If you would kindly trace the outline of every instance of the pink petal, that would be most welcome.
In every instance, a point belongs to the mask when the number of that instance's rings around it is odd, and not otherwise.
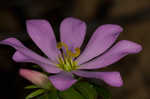
[[[7,39],[6,39],[0,42],[0,44],[10,45],[11,46],[23,54],[32,58],[36,60],[44,63],[51,64],[51,62],[47,59],[37,54],[26,47],[18,40],[15,38],[9,38]]]
[[[61,41],[68,45],[70,49],[77,48],[77,47],[80,48],[80,46],[81,46],[84,39],[84,38],[86,31],[86,24],[80,20],[78,19],[73,18],[69,17],[71,18],[67,18],[63,20],[60,26],[60,33]]]
[[[21,61],[22,60],[35,63],[38,64],[42,63],[41,64],[40,66],[44,68],[45,70],[48,66],[51,67],[53,68],[53,70],[52,69],[50,70],[50,69],[46,71],[51,71],[55,70],[54,71],[54,72],[57,71],[57,72],[61,70],[57,69],[53,63],[51,63],[51,61],[39,55],[27,48],[18,40],[14,38],[8,38],[8,39],[1,41],[0,44],[2,44],[9,45],[15,48],[19,53],[16,53],[14,57],[13,55],[13,59],[17,58],[16,59],[17,61]],[[44,67],[43,65],[44,63]],[[47,66],[45,66],[46,64]]]
[[[73,78],[71,73],[67,72],[63,72],[58,74],[57,74],[53,76],[50,76],[49,78],[51,82],[54,86],[56,88],[61,91],[63,91],[69,88],[76,82],[77,82],[77,80]]]
[[[85,49],[81,55],[77,58],[78,63],[81,64],[87,61],[88,61],[93,58],[101,54],[109,48],[115,41],[118,36],[119,36],[120,32],[122,32],[123,29],[120,26],[116,25],[106,24],[108,25],[104,25],[97,28],[92,37],[88,43]]]
[[[81,65],[80,69],[96,69],[105,67],[118,61],[122,58],[129,54],[134,54],[139,53],[142,49],[141,45],[138,44],[130,41],[125,40],[121,40],[123,41],[120,41],[115,45],[107,52],[101,56],[89,62],[82,65]]]
[[[17,62],[31,62],[32,63],[33,62],[34,63],[32,58],[28,58],[30,57],[24,55],[18,51],[16,51],[13,56],[12,59]],[[34,61],[35,61],[35,60],[34,59]]]
[[[51,26],[48,22],[49,21],[43,20],[28,20],[27,23],[27,29],[28,33],[32,39],[36,44],[48,57],[54,61],[56,61],[56,57],[58,56],[59,51],[56,47],[56,41],[55,36],[53,30]]]
[[[119,72],[94,72],[86,71],[76,70],[78,71],[74,71],[73,73],[79,76],[87,78],[94,78],[102,80],[106,83],[110,85],[111,86],[115,87],[119,87],[123,85],[123,82]]]
[[[43,69],[47,72],[50,73],[58,73],[62,71],[63,70],[61,70],[55,66],[53,65],[47,64],[37,61],[34,59],[24,55],[18,51],[17,50],[13,56],[13,60],[17,62],[30,62],[36,64],[37,64]]]

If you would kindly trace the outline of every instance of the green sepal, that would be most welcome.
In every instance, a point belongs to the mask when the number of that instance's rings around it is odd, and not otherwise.
[[[28,89],[30,89],[41,88],[35,85],[29,85],[23,88]]]
[[[44,89],[39,89],[33,92],[31,92],[28,96],[27,95],[25,99],[30,99],[34,97],[38,96],[46,92],[46,90]]]
[[[50,90],[54,89],[53,85],[50,83],[49,83],[45,84],[45,85],[41,87],[42,86],[32,85],[30,85],[23,88],[27,89],[34,89],[38,88],[43,89]]]
[[[50,82],[46,84],[42,87],[47,90],[51,90],[55,88],[53,86]]]
[[[97,95],[98,97],[97,92],[93,85],[87,82],[80,81],[82,82],[78,82],[78,83],[74,85],[74,88],[78,91],[87,99],[97,99]]]
[[[77,91],[73,88],[69,88],[68,90],[64,91],[60,91],[59,94],[60,98],[63,99],[87,99],[85,98]]]

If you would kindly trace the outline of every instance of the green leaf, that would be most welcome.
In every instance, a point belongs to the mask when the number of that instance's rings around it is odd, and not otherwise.
[[[44,94],[37,98],[38,99],[60,99],[58,95],[56,89],[55,91],[51,91]]]
[[[101,86],[95,86],[95,88],[97,91],[99,95],[100,96],[104,98],[102,99],[111,99],[111,95],[110,91],[106,88]]]
[[[43,89],[39,89],[31,93],[27,96],[26,97],[25,99],[30,99],[39,95],[45,92],[45,90]]]
[[[38,86],[34,85],[28,85],[30,86],[26,86],[25,89],[31,89],[40,88]]]
[[[85,99],[82,95],[73,88],[69,88],[68,90],[59,92],[59,96],[63,99]]]
[[[49,98],[47,99],[59,99],[59,96],[56,90],[54,91],[50,91],[48,95]]]
[[[48,99],[48,94],[46,94],[48,93],[44,94],[36,98],[37,99]]]
[[[97,99],[97,93],[95,89],[92,84],[90,84],[87,82],[78,82],[78,83],[74,85],[74,88],[80,92],[85,98],[86,96],[86,99]]]

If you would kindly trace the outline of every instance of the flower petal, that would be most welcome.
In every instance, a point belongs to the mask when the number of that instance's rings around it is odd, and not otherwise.
[[[35,71],[27,69],[20,69],[19,72],[20,75],[26,79],[30,81],[34,84],[40,87],[45,88],[46,84],[50,83],[50,82],[48,78],[45,74]]]
[[[32,39],[36,44],[48,57],[54,61],[56,61],[56,56],[58,56],[59,51],[56,47],[56,41],[55,36],[53,30],[51,26],[48,22],[49,21],[43,20],[28,20],[27,23],[27,29],[28,33]]]
[[[84,38],[86,31],[86,24],[80,20],[79,19],[71,18],[67,18],[63,20],[60,26],[60,32],[61,42],[62,42],[68,45],[70,49],[73,49],[78,47],[79,49],[80,47],[81,46],[84,39]]]
[[[141,45],[138,44],[130,41],[125,40],[121,40],[123,41],[120,41],[115,45],[107,52],[101,56],[96,58],[96,59],[93,60],[89,62],[82,65],[81,65],[80,69],[96,69],[105,67],[116,62],[117,61],[118,61],[122,58],[129,54],[134,54],[140,52],[142,49]]]
[[[43,69],[47,72],[50,73],[58,73],[62,71],[63,70],[61,70],[53,65],[47,64],[45,64],[41,62],[34,60],[36,59],[31,58],[28,56],[26,56],[18,51],[17,50],[13,56],[13,60],[17,62],[30,62],[36,64],[37,64]]]
[[[102,80],[106,83],[110,85],[110,86],[119,87],[123,85],[123,82],[119,72],[94,72],[86,71],[76,70],[78,71],[74,71],[73,73],[79,76],[87,78],[94,78]]]
[[[77,58],[78,63],[81,64],[87,61],[88,61],[93,58],[101,54],[105,51],[114,43],[116,39],[123,30],[120,26],[117,25],[107,24],[99,27],[98,27],[91,38],[82,54]]]
[[[76,81],[77,83],[77,80],[73,78],[71,73],[67,72],[62,72],[58,74],[53,76],[50,76],[49,79],[51,82],[55,87],[56,88],[61,91],[63,91],[67,89],[72,86]]]
[[[0,44],[3,44],[11,46],[16,49],[16,50],[20,52],[26,56],[28,56],[36,60],[44,63],[51,64],[50,60],[47,59],[37,54],[26,47],[18,40],[15,38],[10,38],[6,39],[0,42]]]
[[[17,62],[31,62],[32,63],[33,62],[34,63],[32,58],[28,58],[30,57],[24,55],[18,51],[16,51],[13,56],[12,59]]]
[[[53,63],[51,63],[51,61],[39,55],[27,48],[18,40],[14,38],[8,38],[8,39],[1,41],[0,44],[10,45],[11,46],[15,48],[19,53],[15,54],[14,59],[16,58],[17,61],[23,61],[21,60],[32,62],[38,64],[44,69],[50,72],[51,71],[55,72],[56,71],[57,72],[61,70],[57,69]],[[48,69],[50,68],[50,67],[54,69]],[[56,70],[54,71],[52,70]],[[33,60],[30,60],[31,59]]]

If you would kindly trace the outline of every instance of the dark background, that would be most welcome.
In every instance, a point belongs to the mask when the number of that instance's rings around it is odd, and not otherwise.
[[[95,30],[98,25],[109,23],[114,24],[118,24],[124,27],[124,33],[123,31],[117,40],[125,39],[134,41],[140,43],[144,48],[142,52],[136,55],[130,55],[126,57],[120,61],[107,68],[106,70],[116,70],[120,71],[124,80],[124,86],[120,88],[116,88],[108,87],[112,93],[112,99],[150,99],[150,64],[149,66],[150,60],[150,4],[150,0],[0,0],[0,40],[10,37],[15,37],[25,43],[28,47],[36,50],[37,49],[27,34],[26,31],[25,21],[28,19],[46,19],[50,21],[55,30],[56,34],[58,34],[59,25],[62,20],[67,17],[71,16],[82,19],[84,21],[88,24],[88,36]],[[13,62],[11,58],[15,50],[12,47],[0,45],[0,91],[1,89],[0,95],[0,99],[12,99],[10,98],[19,99],[24,99],[26,92],[23,87],[31,83],[19,76],[18,73],[19,68],[30,65],[31,64],[20,63],[22,64]]]

